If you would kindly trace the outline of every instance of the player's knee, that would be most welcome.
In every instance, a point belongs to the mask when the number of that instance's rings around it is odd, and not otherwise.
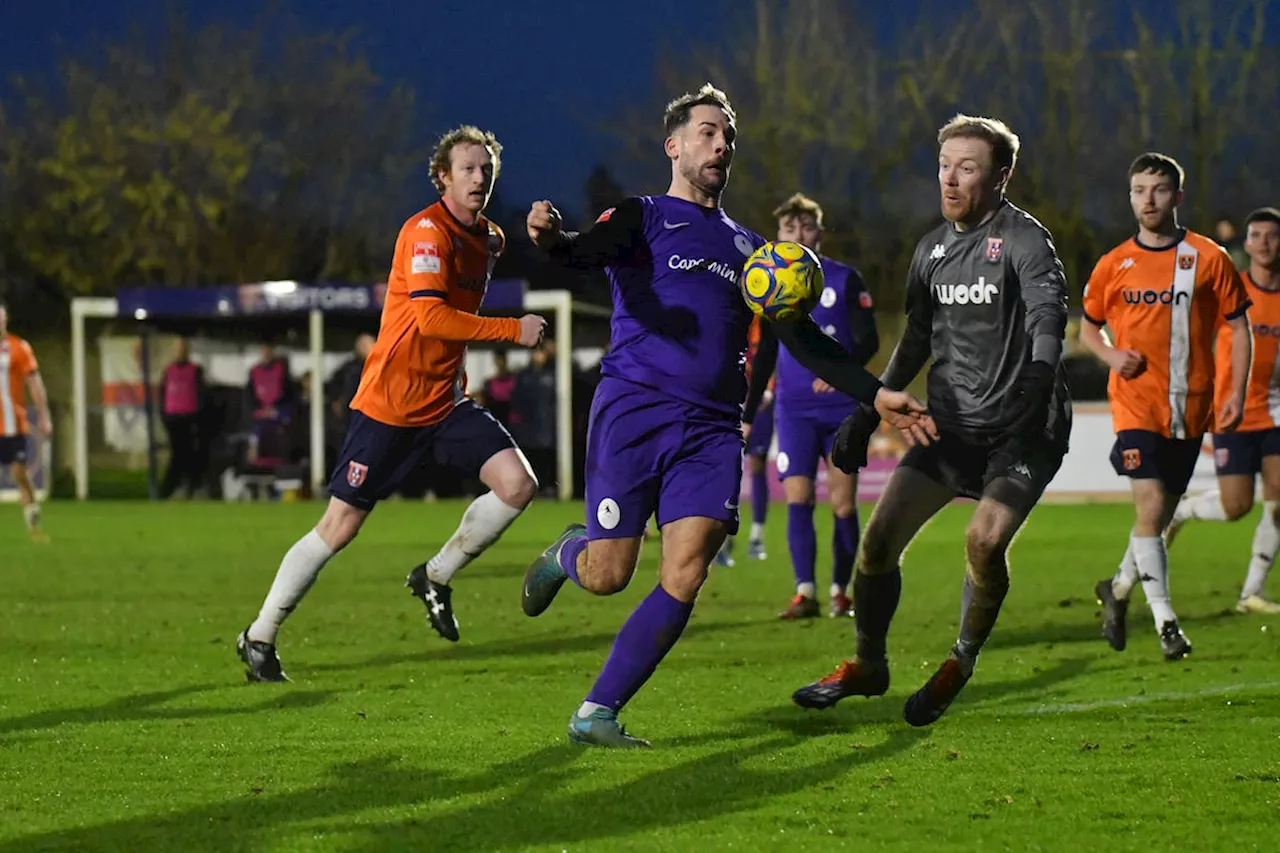
[[[965,543],[967,563],[970,571],[981,577],[993,572],[1007,572],[1005,565],[1005,552],[1008,544],[997,529],[983,527],[974,527],[967,530]]]
[[[335,552],[342,550],[355,539],[361,528],[367,513],[335,499],[330,504],[315,529],[320,538]]]
[[[857,560],[857,571],[862,574],[872,575],[890,572],[896,567],[898,555],[892,553],[889,540],[881,526],[873,523],[868,525],[863,535],[861,546]]]
[[[1227,521],[1233,522],[1248,514],[1253,506],[1253,495],[1232,496],[1222,493],[1221,500],[1224,512]]]
[[[493,488],[496,497],[504,503],[514,508],[523,509],[535,498],[539,485],[535,476],[525,471],[519,471],[497,481]]]
[[[664,563],[660,575],[660,582],[664,589],[673,597],[682,602],[691,602],[695,600],[701,588],[707,579],[709,570],[705,562],[692,560],[673,564]]]
[[[596,595],[606,596],[618,593],[626,589],[634,573],[633,568],[614,561],[605,561],[591,560],[588,554],[588,572],[579,572],[579,579],[583,588]]]

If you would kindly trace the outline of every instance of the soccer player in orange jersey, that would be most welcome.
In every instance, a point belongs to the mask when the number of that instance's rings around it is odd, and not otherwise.
[[[1280,605],[1264,596],[1265,582],[1280,545],[1280,208],[1262,208],[1250,214],[1246,221],[1245,250],[1251,262],[1242,278],[1252,303],[1249,311],[1254,343],[1253,356],[1243,418],[1235,432],[1216,431],[1213,439],[1219,488],[1181,501],[1165,534],[1166,546],[1170,546],[1182,525],[1189,520],[1237,521],[1253,508],[1257,477],[1261,474],[1264,508],[1255,530],[1247,576],[1235,609],[1241,613],[1280,614]],[[1218,339],[1216,394],[1218,407],[1225,406],[1230,390],[1230,336],[1223,330]]]
[[[435,556],[409,573],[408,586],[425,603],[432,627],[451,642],[459,639],[449,586],[452,575],[494,543],[532,499],[538,487],[528,463],[505,428],[492,415],[466,397],[465,352],[470,341],[503,342],[532,348],[541,341],[546,320],[531,313],[518,319],[477,317],[494,263],[506,244],[502,230],[482,215],[500,167],[500,146],[493,136],[468,125],[450,132],[439,141],[431,162],[432,177],[442,199],[408,219],[398,235],[377,339],[366,361],[355,397],[348,432],[329,486],[331,497],[322,519],[285,556],[257,619],[239,636],[237,646],[251,681],[287,681],[276,650],[276,634],[329,559],[353,540],[377,501],[388,496],[429,460],[455,468],[465,476],[477,476],[491,490],[469,505],[456,532]]]
[[[40,440],[50,435],[51,425],[46,392],[33,349],[27,341],[8,332],[8,308],[0,302],[0,465],[6,466],[18,488],[19,497],[29,534],[34,541],[46,541],[40,526],[40,508],[27,465],[29,423],[26,408],[26,394],[28,390],[39,415],[35,429]]]
[[[1110,457],[1117,474],[1130,478],[1136,517],[1125,559],[1114,579],[1101,580],[1094,589],[1103,608],[1103,634],[1117,651],[1126,646],[1125,620],[1130,592],[1139,579],[1152,612],[1165,659],[1178,660],[1190,653],[1191,645],[1179,627],[1169,596],[1167,551],[1162,536],[1191,477],[1205,433],[1214,425],[1214,340],[1224,322],[1233,332],[1217,422],[1219,431],[1229,434],[1240,424],[1251,355],[1247,293],[1227,253],[1218,243],[1178,225],[1177,208],[1181,201],[1184,171],[1173,158],[1153,152],[1137,157],[1130,169],[1130,199],[1139,232],[1099,259],[1085,290],[1080,341],[1112,369],[1108,388],[1117,440]],[[1109,328],[1111,342],[1103,337],[1103,327]]]

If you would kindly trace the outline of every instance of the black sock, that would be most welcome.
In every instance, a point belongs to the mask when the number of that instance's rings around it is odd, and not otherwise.
[[[857,572],[853,585],[853,593],[858,659],[869,664],[884,664],[887,658],[886,645],[887,634],[899,601],[901,590],[901,569],[895,568],[891,572],[873,575]]]

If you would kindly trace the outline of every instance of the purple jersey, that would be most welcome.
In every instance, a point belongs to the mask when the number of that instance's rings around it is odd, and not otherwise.
[[[719,208],[707,208],[668,195],[631,198],[601,215],[595,227],[558,251],[575,266],[604,266],[611,286],[613,305],[610,349],[601,362],[601,375],[641,385],[696,406],[738,417],[746,394],[745,362],[751,314],[742,296],[738,281],[745,261],[765,240],[736,223]]]
[[[810,315],[823,333],[837,342],[860,362],[868,360],[878,348],[878,339],[870,296],[857,270],[824,256],[822,262],[825,284],[818,304]],[[852,407],[852,398],[838,391],[815,392],[812,388],[817,376],[802,365],[788,349],[783,348],[778,352],[775,395],[779,406],[792,410],[832,407],[847,411]]]

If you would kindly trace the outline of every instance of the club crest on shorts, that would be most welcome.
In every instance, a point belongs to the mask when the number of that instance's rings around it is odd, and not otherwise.
[[[366,480],[368,471],[368,466],[359,462],[351,461],[348,466],[347,479],[348,484],[353,488],[358,488],[363,485]]]
[[[997,263],[1002,259],[1003,245],[1003,238],[988,238],[986,249],[986,260],[991,263]]]

